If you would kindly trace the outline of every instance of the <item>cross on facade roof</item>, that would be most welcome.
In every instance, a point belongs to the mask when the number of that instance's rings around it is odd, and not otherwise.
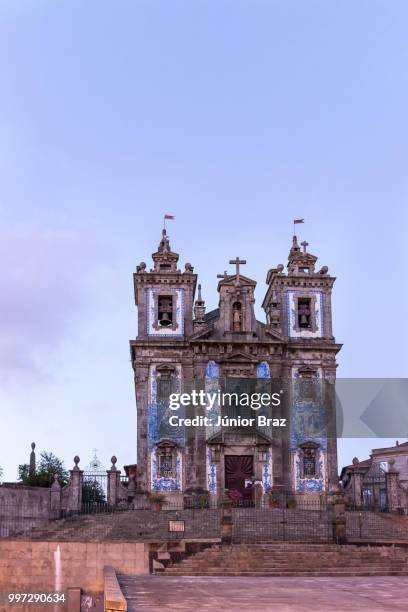
[[[310,244],[306,241],[302,241],[304,242],[301,242],[301,246],[303,246],[303,252],[306,253],[306,247]]]
[[[236,276],[237,284],[239,281],[240,273],[239,266],[247,263],[246,260],[240,260],[237,256],[234,260],[230,260],[229,263],[231,264],[235,264],[236,268]]]

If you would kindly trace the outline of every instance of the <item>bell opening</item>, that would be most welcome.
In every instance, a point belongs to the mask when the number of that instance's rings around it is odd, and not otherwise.
[[[158,322],[160,326],[165,327],[171,326],[173,322],[173,301],[171,296],[160,296],[158,300]]]
[[[298,322],[299,328],[306,329],[311,327],[311,299],[299,299],[298,304]]]

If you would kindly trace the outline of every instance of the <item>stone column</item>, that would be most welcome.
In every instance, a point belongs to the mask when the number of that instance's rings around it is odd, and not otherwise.
[[[324,398],[325,408],[320,410],[326,410],[327,446],[326,461],[327,479],[328,491],[335,493],[338,489],[339,484],[338,475],[337,441],[336,428],[336,404],[335,385],[336,375],[335,368],[325,367],[324,372],[324,380],[320,383]]]
[[[394,512],[400,507],[399,482],[399,472],[393,468],[394,461],[389,461],[390,467],[389,472],[386,472],[386,481],[387,497],[388,507],[389,511]]]
[[[36,445],[33,441],[31,444],[31,449],[29,467],[29,474],[30,476],[34,476],[36,472],[36,460],[35,449]]]
[[[363,497],[362,493],[364,473],[356,470],[354,470],[351,475],[352,483],[352,503],[357,507],[361,507],[363,504]]]
[[[253,487],[253,498],[254,504],[256,508],[260,508],[262,504],[263,495],[263,491],[262,484],[258,482]]]
[[[60,518],[61,514],[61,486],[58,480],[58,475],[54,473],[54,480],[51,486],[50,491],[50,518],[55,519]]]
[[[327,498],[328,504],[328,509],[332,514],[333,538],[335,543],[339,544],[343,544],[347,542],[346,527],[346,510],[344,496],[340,493],[329,493]]]
[[[83,472],[78,465],[80,461],[79,456],[74,456],[74,468],[70,472],[70,480],[69,493],[68,508],[70,512],[75,513],[79,513],[81,509],[82,501]]]
[[[135,476],[130,476],[129,479],[127,490],[128,497],[128,501],[132,501],[135,497],[136,493],[136,487]]]
[[[227,504],[222,506],[221,527],[221,539],[222,543],[230,545],[232,542],[233,523],[233,519],[232,508],[230,504]]]
[[[116,464],[117,460],[116,456],[112,456],[111,460],[112,464],[110,470],[107,470],[108,481],[107,484],[107,498],[108,504],[112,506],[116,506],[118,502],[118,498],[120,478],[120,471],[116,468]]]
[[[137,488],[140,493],[145,493],[149,491],[148,480],[148,460],[150,456],[148,449],[148,418],[150,409],[149,404],[150,383],[149,378],[149,366],[140,365],[136,368],[133,361],[135,386],[137,413]],[[139,313],[142,306],[139,302]]]

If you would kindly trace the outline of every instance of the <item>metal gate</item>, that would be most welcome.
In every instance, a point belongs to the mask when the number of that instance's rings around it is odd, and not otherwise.
[[[388,511],[388,504],[386,478],[386,473],[380,464],[374,464],[363,478],[361,494],[362,492],[361,508],[368,510],[375,510],[384,512]]]
[[[320,510],[313,510],[270,508],[234,508],[232,512],[233,530],[232,538],[234,543],[259,543],[281,541],[318,543],[325,542],[331,542],[333,538],[331,515],[330,511],[326,509]]]
[[[84,474],[82,489],[82,512],[91,513],[103,511],[107,506],[107,473],[103,474],[99,473],[88,473]]]
[[[364,542],[368,541],[381,542],[385,541],[404,542],[408,542],[408,517],[404,516],[400,516],[382,512],[366,511],[351,511],[346,511],[346,533],[348,542]]]

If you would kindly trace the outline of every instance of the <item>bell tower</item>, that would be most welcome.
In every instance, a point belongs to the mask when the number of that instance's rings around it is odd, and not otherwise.
[[[317,272],[315,268],[317,257],[307,252],[308,242],[301,242],[302,250],[299,246],[297,236],[294,236],[288,259],[287,274],[284,274],[284,266],[280,264],[268,271],[266,282],[269,286],[262,305],[265,311],[268,325],[290,339],[322,339],[334,341],[332,329],[331,302],[332,288],[336,279],[328,274],[328,267],[324,266]]]
[[[337,489],[337,464],[334,386],[336,375],[336,355],[342,346],[335,342],[332,327],[332,309],[331,298],[333,285],[336,279],[328,274],[328,266],[316,270],[317,257],[307,251],[308,244],[305,240],[299,245],[295,234],[289,254],[286,275],[282,264],[268,271],[266,282],[268,287],[262,306],[266,313],[267,325],[272,333],[278,333],[285,342],[283,377],[287,381],[290,397],[288,403],[290,430],[284,443],[286,447],[283,453],[283,472],[287,480],[285,485],[298,493],[319,493]]]
[[[193,325],[193,299],[197,278],[190,263],[185,263],[185,269],[182,273],[177,267],[179,255],[171,250],[169,239],[164,228],[157,252],[152,254],[153,267],[148,273],[145,262],[141,262],[137,267],[134,279],[135,302],[138,307],[138,339],[158,339],[171,337],[175,339],[187,337],[192,333]]]
[[[163,490],[176,493],[182,490],[184,467],[185,437],[183,428],[169,426],[168,398],[170,393],[180,391],[182,379],[192,379],[192,372],[189,368],[185,341],[193,332],[193,301],[197,278],[190,263],[186,263],[184,271],[178,269],[179,255],[171,250],[168,233],[164,228],[157,251],[152,254],[153,266],[148,272],[146,263],[140,262],[133,276],[134,282],[135,303],[138,308],[138,336],[130,342],[131,359],[134,371],[137,413],[137,463],[138,487],[141,492]]]

